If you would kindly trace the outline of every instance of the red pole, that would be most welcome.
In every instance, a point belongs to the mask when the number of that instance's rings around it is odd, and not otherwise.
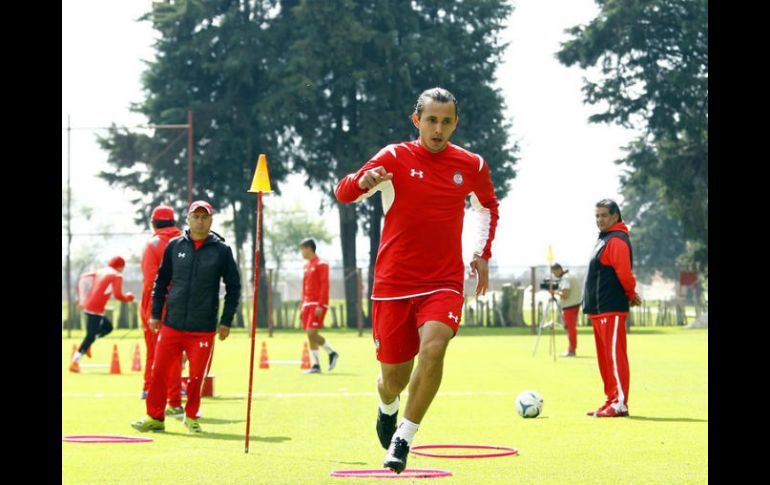
[[[255,261],[254,284],[253,310],[251,332],[251,344],[250,357],[249,378],[248,393],[247,418],[245,440],[245,453],[249,452],[249,441],[250,421],[252,394],[253,372],[255,344],[256,323],[257,319],[258,299],[259,263],[260,247],[261,218],[262,200],[262,192],[258,192],[257,218],[256,227],[256,242]]]

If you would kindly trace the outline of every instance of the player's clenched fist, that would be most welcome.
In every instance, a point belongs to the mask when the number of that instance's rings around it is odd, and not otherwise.
[[[361,189],[368,190],[376,186],[383,181],[391,180],[393,178],[393,174],[388,172],[384,167],[380,166],[365,172],[363,176],[359,179],[358,184]]]

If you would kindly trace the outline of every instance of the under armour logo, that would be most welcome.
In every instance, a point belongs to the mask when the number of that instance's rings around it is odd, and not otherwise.
[[[423,171],[419,171],[415,169],[411,169],[411,175],[412,177],[419,176],[420,178],[424,178]]]
[[[210,343],[201,341],[200,343],[199,341],[199,347],[201,348],[205,347],[209,347],[209,344]]]
[[[455,320],[456,323],[459,323],[459,316],[453,314],[453,312],[449,312],[448,317],[449,318]]]
[[[607,318],[601,318],[600,320],[600,324],[606,324],[607,322]]]
[[[183,258],[185,257],[185,253],[184,252],[180,252],[179,254],[178,252],[178,256],[179,258]]]

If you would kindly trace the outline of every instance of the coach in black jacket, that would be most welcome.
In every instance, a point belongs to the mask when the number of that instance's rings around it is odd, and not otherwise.
[[[189,229],[183,235],[171,240],[165,250],[153,288],[152,313],[149,325],[154,332],[160,329],[153,368],[146,403],[148,417],[131,424],[138,431],[164,431],[164,423],[167,379],[172,362],[179,359],[183,350],[188,356],[190,378],[187,389],[184,424],[189,433],[202,433],[201,427],[197,420],[202,385],[209,368],[213,350],[214,335],[218,333],[220,341],[226,339],[239,301],[241,288],[239,273],[230,248],[219,235],[211,231],[213,208],[207,201],[192,202],[188,212]],[[220,280],[225,282],[224,310],[217,326]],[[167,314],[163,318],[164,302]]]

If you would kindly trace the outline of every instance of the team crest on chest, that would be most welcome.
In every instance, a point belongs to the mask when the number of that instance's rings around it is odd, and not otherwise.
[[[462,185],[464,180],[462,175],[460,171],[458,171],[460,170],[456,171],[453,177],[453,182],[458,186]]]

